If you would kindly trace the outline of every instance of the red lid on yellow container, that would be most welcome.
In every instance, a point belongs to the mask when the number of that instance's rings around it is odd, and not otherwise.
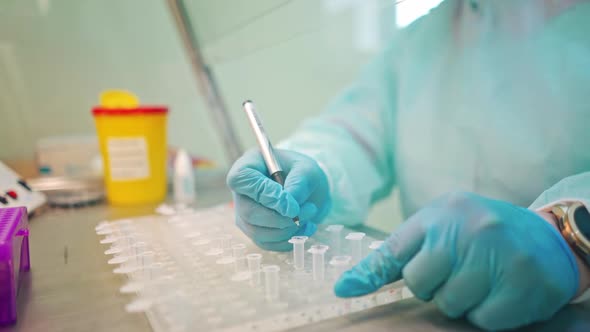
[[[93,116],[124,116],[147,115],[167,114],[168,108],[165,106],[141,106],[133,108],[108,108],[100,106],[97,106],[92,109]]]

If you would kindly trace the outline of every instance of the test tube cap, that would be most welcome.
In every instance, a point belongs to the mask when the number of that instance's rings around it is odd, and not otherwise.
[[[277,265],[266,265],[262,267],[262,271],[265,272],[278,272],[280,271],[280,267]]]
[[[258,253],[249,253],[251,254],[247,254],[246,257],[249,260],[254,260],[261,259],[262,257],[262,255]]]
[[[203,238],[192,242],[192,245],[195,246],[207,245],[208,244],[211,242],[209,239]]]
[[[152,302],[148,299],[138,298],[125,306],[126,311],[129,312],[142,312],[146,311],[152,306]]]
[[[191,239],[198,238],[201,234],[201,233],[197,231],[192,231],[194,232],[191,232],[183,236],[187,239]]]
[[[95,230],[98,235],[104,235],[111,234],[113,231],[112,226],[106,221],[101,221],[95,228]]]
[[[322,254],[326,252],[329,248],[329,246],[320,244],[316,245],[312,245],[308,252],[314,254]]]
[[[120,288],[120,292],[124,294],[129,294],[136,293],[144,289],[144,284],[140,282],[135,281],[131,281],[126,284]]]
[[[333,232],[338,232],[342,230],[344,226],[342,225],[337,224],[333,224],[326,227],[326,231]]]
[[[245,249],[246,247],[246,245],[241,243],[237,243],[239,244],[233,244],[231,248],[234,249]]]
[[[362,232],[352,232],[346,235],[345,239],[350,240],[361,240],[364,238],[366,234]]]
[[[145,242],[139,241],[134,243],[133,242],[132,247],[137,248],[143,248],[147,247],[147,243]]]
[[[207,256],[218,256],[224,253],[224,250],[221,248],[212,248],[205,252],[206,257]]]
[[[225,265],[233,264],[235,262],[235,258],[231,256],[224,256],[226,257],[222,257],[216,260],[216,264]]]
[[[289,243],[294,244],[301,243],[305,243],[308,238],[307,236],[294,236],[289,239],[288,241]]]
[[[116,242],[123,238],[121,237],[119,237],[108,235],[103,239],[99,241],[101,242],[99,243],[104,244],[111,244]]]
[[[112,258],[107,262],[109,265],[120,264],[127,262],[130,258],[127,256],[119,256]]]
[[[123,252],[123,248],[122,247],[114,246],[104,252],[105,255],[109,255],[118,254]]]

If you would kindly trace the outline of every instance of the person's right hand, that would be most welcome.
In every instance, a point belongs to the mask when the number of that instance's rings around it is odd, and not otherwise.
[[[335,294],[342,297],[360,296],[374,291],[387,284],[403,278],[407,286],[417,298],[426,301],[433,300],[442,312],[452,318],[464,317],[477,326],[486,330],[497,330],[512,329],[532,323],[549,319],[587,285],[580,285],[580,272],[585,263],[578,260],[553,222],[543,214],[502,201],[495,200],[471,193],[449,193],[425,206],[394,231],[381,247],[373,251],[354,267],[342,275],[335,285]]]
[[[314,159],[302,154],[292,151],[275,149],[275,151],[286,176],[284,188],[268,176],[268,171],[263,159],[258,150],[251,150],[247,152],[234,163],[227,176],[227,184],[234,194],[236,217],[236,225],[260,247],[268,250],[287,251],[292,249],[292,245],[287,242],[292,236],[299,235],[309,236],[315,232],[317,223],[321,221],[329,211],[331,203],[328,180],[325,174]],[[297,215],[300,219],[300,227],[296,225],[293,220]]]

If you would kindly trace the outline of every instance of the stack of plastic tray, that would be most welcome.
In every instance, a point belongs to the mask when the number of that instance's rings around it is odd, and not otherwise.
[[[26,207],[16,207],[12,208],[0,208],[0,325],[13,324],[17,318],[17,295],[20,281],[23,273],[30,270],[29,246],[28,239],[29,232],[28,227],[28,216]]]

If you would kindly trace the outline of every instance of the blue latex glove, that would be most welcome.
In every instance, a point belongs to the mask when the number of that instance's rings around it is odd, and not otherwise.
[[[384,285],[402,278],[417,298],[428,301],[433,299],[442,312],[453,318],[464,316],[478,327],[490,330],[506,329],[548,319],[574,297],[579,285],[578,267],[570,249],[556,229],[534,212],[502,201],[498,201],[467,193],[446,195],[419,211],[390,236],[382,246],[370,254],[351,270],[344,273],[335,285],[335,293],[342,297],[358,296],[375,291]]]
[[[260,247],[267,250],[286,251],[292,249],[292,245],[287,242],[292,236],[299,235],[310,236],[316,231],[316,223],[321,221],[329,211],[331,204],[328,181],[326,176],[315,160],[307,156],[296,152],[285,150],[275,150],[286,177],[283,190],[281,185],[269,178],[268,171],[261,155],[258,150],[252,150],[247,152],[234,163],[227,176],[227,184],[233,190],[236,213],[236,225]],[[298,215],[300,219],[300,225],[298,228],[292,219]]]

